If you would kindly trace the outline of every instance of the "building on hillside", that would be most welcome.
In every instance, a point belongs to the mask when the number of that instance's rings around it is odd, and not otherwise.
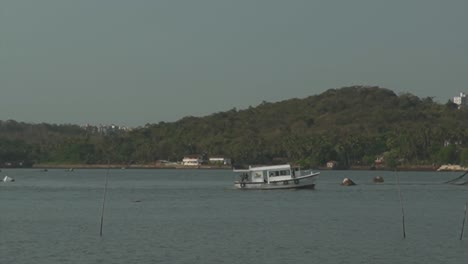
[[[98,126],[87,124],[83,126],[80,127],[90,133],[97,134],[102,134],[106,135],[111,134],[116,134],[127,132],[132,130],[131,128],[124,126],[120,126],[112,124],[110,125],[103,125],[101,124]]]
[[[374,162],[375,165],[380,165],[384,163],[385,159],[384,160],[384,156],[383,154],[378,156],[377,156]]]
[[[330,169],[334,169],[337,168],[338,164],[338,162],[333,160],[330,161],[329,160],[326,164],[326,167]]]
[[[462,145],[463,142],[460,140],[445,140],[444,143],[444,147],[447,147],[451,145]]]
[[[201,165],[203,161],[201,157],[198,155],[187,155],[186,157],[185,155],[182,161],[182,164],[185,166],[199,166]]]
[[[231,159],[229,158],[227,158],[220,156],[209,157],[209,163],[214,164],[231,165]]]
[[[468,99],[466,94],[462,92],[461,91],[460,96],[453,97],[453,103],[457,104],[459,109],[463,107],[464,107],[468,106]]]

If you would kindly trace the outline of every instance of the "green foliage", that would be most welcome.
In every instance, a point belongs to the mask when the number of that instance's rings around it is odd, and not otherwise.
[[[457,148],[454,144],[447,146],[440,149],[439,154],[438,152],[439,157],[438,161],[441,163],[450,164],[457,164],[458,162],[458,157]]]
[[[389,151],[384,154],[384,158],[386,163],[388,167],[394,170],[396,169],[400,162],[399,161],[399,155],[397,151]]]
[[[460,157],[460,165],[465,166],[463,167],[468,167],[468,148],[464,148],[461,150]]]
[[[25,164],[31,164],[31,160],[33,159],[33,155],[34,153],[32,147],[21,140],[16,140],[0,139],[0,165],[7,166],[19,166]]]
[[[324,166],[327,161],[334,160],[343,168],[358,165],[372,166],[375,158],[386,152],[386,166],[394,167],[398,164],[433,164],[466,162],[468,143],[468,109],[457,109],[451,103],[439,104],[429,97],[421,99],[409,93],[397,95],[390,90],[377,87],[355,86],[329,90],[321,94],[301,99],[292,99],[274,103],[262,102],[259,106],[241,110],[233,109],[203,117],[186,117],[172,123],[148,124],[132,131],[118,134],[101,134],[73,125],[29,124],[9,120],[0,122],[0,165],[6,162],[17,161],[95,164],[102,163],[148,164],[160,159],[173,161],[180,160],[187,154],[203,154],[229,157],[237,164],[265,164],[283,162],[297,163],[309,167]]]

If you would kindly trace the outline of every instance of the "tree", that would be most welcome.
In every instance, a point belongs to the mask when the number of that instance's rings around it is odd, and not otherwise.
[[[438,161],[442,164],[458,164],[458,155],[456,146],[453,144],[451,144],[447,146],[440,149],[438,156],[439,160]]]
[[[468,167],[468,148],[463,148],[460,152],[460,164],[461,166]]]

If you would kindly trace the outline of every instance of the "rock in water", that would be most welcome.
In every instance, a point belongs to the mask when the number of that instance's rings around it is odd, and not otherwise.
[[[383,183],[384,181],[383,177],[379,176],[377,176],[373,178],[373,182],[376,183]]]
[[[355,183],[350,179],[348,178],[344,178],[342,182],[342,185],[347,186],[352,186],[357,184]]]

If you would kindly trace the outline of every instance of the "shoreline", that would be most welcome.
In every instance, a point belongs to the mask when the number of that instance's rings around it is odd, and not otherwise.
[[[396,169],[398,171],[437,171],[439,167],[438,167],[431,165],[407,165],[403,166],[398,166]],[[385,167],[386,166],[377,166],[373,167],[365,166],[353,166],[348,170],[365,170],[386,171],[391,171],[395,169]]]
[[[142,164],[62,164],[57,164],[39,163],[28,166],[8,166],[0,167],[0,169],[9,169],[20,168],[39,169],[43,170],[50,169],[63,169],[67,170],[80,169],[178,169],[187,170],[194,169],[217,170],[232,170],[234,167],[230,165],[206,164],[197,166],[187,166],[177,163],[164,163]],[[464,167],[459,165],[444,164],[442,165],[403,165],[396,168],[396,171],[418,171],[425,172],[423,171],[446,172],[463,172],[468,171],[468,167]],[[355,170],[368,171],[393,171],[394,169],[386,167],[383,165],[379,165],[375,166],[352,166],[348,168],[331,168],[324,166],[313,168],[311,170],[326,171],[334,170],[339,171],[351,171]]]
[[[29,168],[38,169],[202,169],[225,170],[232,170],[232,166],[222,165],[210,165],[190,166],[186,166],[179,164],[134,164],[130,165],[120,164],[36,164]],[[405,166],[400,166],[395,169],[398,171],[431,171],[450,172],[467,171],[468,168],[462,167],[458,165],[443,165],[439,166],[427,165],[407,165]],[[394,169],[383,166],[372,167],[366,166],[353,166],[346,169],[342,169],[322,167],[317,168],[317,170],[322,171],[338,170],[341,171],[355,170],[370,171],[390,171]]]
[[[232,169],[232,166],[203,165],[199,166],[187,166],[176,164],[165,165],[151,164],[135,164],[131,165],[119,164],[38,164],[33,166],[30,168],[41,169],[223,169],[228,170]]]

